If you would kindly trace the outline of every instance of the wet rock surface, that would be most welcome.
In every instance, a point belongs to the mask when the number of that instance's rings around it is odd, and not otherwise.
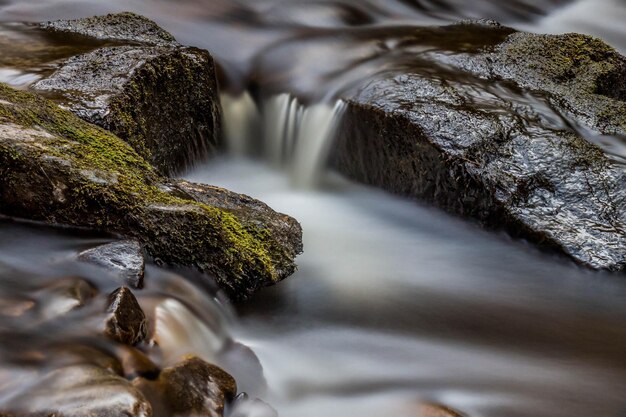
[[[133,346],[141,342],[146,338],[147,332],[147,326],[146,317],[137,300],[129,288],[125,287],[121,287],[113,292],[109,297],[109,304],[107,308],[107,313],[111,316],[106,320],[104,333],[107,337],[120,343]]]
[[[88,417],[92,416],[107,417],[127,416],[132,417],[152,417],[152,408],[141,392],[132,386],[130,382],[112,373],[98,367],[87,365],[75,365],[54,370],[39,378],[27,393],[16,396],[10,403],[15,404],[14,409],[4,410],[8,415],[18,417],[46,417],[50,416],[69,417]]]
[[[408,45],[416,50],[421,41],[431,46],[403,62],[404,70],[384,72],[354,93],[345,97],[348,105],[340,130],[334,164],[340,171],[355,179],[399,194],[424,200],[457,214],[477,219],[489,227],[504,228],[512,234],[566,254],[579,263],[596,269],[623,270],[626,265],[626,171],[621,160],[602,147],[604,135],[626,135],[626,104],[623,100],[626,59],[597,39],[581,35],[539,35],[515,33],[496,24],[467,22],[461,25],[431,30],[425,41],[416,36]],[[464,46],[448,38],[460,28],[467,34]]]
[[[116,40],[131,41],[148,44],[159,45],[168,45],[177,44],[175,39],[171,34],[160,27],[154,22],[142,16],[129,12],[111,14],[80,19],[68,20],[60,20],[41,23],[39,27],[59,32],[73,33],[91,37],[103,40]]]
[[[212,365],[196,357],[191,357],[174,366],[163,370],[156,381],[149,381],[143,378],[138,378],[133,381],[133,385],[144,393],[154,406],[155,417],[174,416],[178,417],[204,415],[212,417],[222,417],[226,403],[233,400],[237,390],[235,380],[219,367]]]
[[[138,289],[143,288],[145,269],[145,261],[143,255],[143,249],[138,240],[131,239],[102,245],[82,252],[78,255],[78,259],[105,268],[118,276],[128,285],[133,288]]]
[[[143,157],[154,165],[160,172],[168,175],[178,173],[216,150],[220,129],[220,111],[214,61],[207,51],[179,46],[169,34],[147,19],[128,13],[70,21],[48,22],[42,27],[106,39],[125,40],[143,43],[125,46],[104,47],[85,54],[74,56],[62,63],[56,72],[33,85],[32,89],[45,94],[82,118],[107,129],[126,141]]]
[[[243,299],[264,286],[275,284],[295,271],[294,256],[301,252],[301,228],[295,220],[273,211],[263,204],[244,196],[221,189],[180,183],[163,178],[139,155],[121,139],[80,119],[45,99],[0,85],[0,212],[5,215],[43,221],[53,224],[65,224],[106,230],[138,239],[146,248],[149,254],[169,264],[192,266],[214,275],[219,285],[233,298]],[[241,203],[241,207],[233,208],[234,201]]]

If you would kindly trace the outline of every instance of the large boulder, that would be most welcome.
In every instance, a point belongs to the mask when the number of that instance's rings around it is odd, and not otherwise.
[[[302,251],[301,229],[298,223],[288,216],[275,212],[261,202],[222,189],[167,179],[161,176],[125,142],[112,134],[80,119],[50,101],[29,93],[15,90],[0,84],[0,214],[48,222],[102,229],[138,239],[151,255],[169,264],[192,266],[213,275],[220,286],[233,298],[245,298],[262,287],[276,283],[295,271],[294,257]]]
[[[457,214],[477,219],[489,227],[504,228],[513,234],[565,253],[579,263],[596,269],[623,270],[626,266],[626,170],[620,155],[612,155],[610,146],[620,140],[609,135],[626,135],[626,59],[599,40],[583,35],[541,35],[518,33],[490,22],[467,22],[449,27],[416,29],[398,44],[405,52],[391,51],[403,60],[391,71],[382,72],[355,93],[344,95],[348,108],[339,129],[339,139],[333,163],[342,172],[355,179],[399,194],[424,200]]]
[[[32,85],[32,89],[46,95],[85,120],[107,129],[126,141],[145,159],[166,175],[176,174],[215,151],[218,142],[221,119],[214,60],[206,50],[180,46],[171,35],[146,18],[129,13],[67,21],[46,22],[40,27],[58,33],[78,34],[104,40],[114,40],[123,44],[101,48],[66,59],[54,73]]]

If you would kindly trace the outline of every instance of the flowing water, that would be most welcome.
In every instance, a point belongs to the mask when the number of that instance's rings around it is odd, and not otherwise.
[[[326,169],[324,162],[332,152],[332,132],[344,108],[337,94],[375,75],[395,54],[372,55],[372,44],[380,35],[390,43],[416,26],[447,23],[462,18],[494,18],[518,28],[541,32],[578,31],[602,36],[620,50],[626,51],[626,2],[618,0],[545,1],[369,0],[318,1],[135,0],[100,2],[72,0],[0,0],[0,20],[13,21],[77,17],[131,9],[155,19],[184,42],[211,49],[222,68],[224,123],[230,155],[209,161],[185,176],[191,180],[223,186],[258,198],[301,221],[304,232],[305,253],[298,258],[299,271],[283,283],[263,291],[248,304],[234,308],[188,271],[173,272],[149,265],[144,290],[137,293],[157,330],[159,347],[149,355],[162,366],[171,363],[182,354],[195,353],[220,364],[236,376],[241,389],[266,400],[284,417],[335,416],[416,416],[420,401],[444,403],[472,417],[626,417],[626,282],[622,276],[586,271],[559,257],[545,254],[528,245],[447,215],[439,210],[352,183]],[[53,230],[26,223],[2,222],[0,234],[0,405],[33,400],[27,395],[39,382],[38,371],[94,360],[93,350],[118,358],[124,353],[96,336],[93,324],[101,319],[102,296],[89,308],[67,312],[67,289],[80,285],[104,295],[115,288],[115,282],[101,270],[74,262],[76,252],[111,240],[85,231]],[[61,48],[16,73],[0,72],[0,79],[25,86],[65,53]],[[556,114],[541,101],[525,97],[525,105],[561,126],[568,116]],[[626,155],[618,138],[599,138],[616,157]],[[63,403],[63,389],[52,400]],[[423,66],[424,74],[439,70]]]

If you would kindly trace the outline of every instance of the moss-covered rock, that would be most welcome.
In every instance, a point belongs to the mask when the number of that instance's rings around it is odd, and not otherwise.
[[[158,45],[169,45],[176,44],[176,40],[171,34],[160,27],[154,22],[144,17],[131,12],[122,12],[124,13],[111,14],[80,19],[68,20],[61,20],[45,22],[39,25],[43,28],[58,32],[73,33],[91,37],[103,40],[116,40],[129,41],[147,44]]]
[[[234,298],[245,298],[259,288],[276,283],[295,271],[294,257],[302,250],[300,225],[290,217],[275,212],[260,202],[216,187],[207,187],[163,178],[130,146],[112,134],[80,119],[46,99],[0,85],[0,213],[7,215],[57,223],[103,229],[139,239],[151,255],[171,264],[193,266],[214,275],[219,285]]]
[[[182,47],[168,34],[151,21],[130,13],[124,13],[71,21],[48,22],[42,26],[51,30],[122,41],[132,41],[132,45],[100,48],[85,54],[74,56],[63,62],[55,72],[32,86],[34,90],[43,93],[84,119],[107,129],[126,141],[145,159],[152,163],[160,172],[167,175],[177,173],[214,152],[218,144],[221,117],[213,57],[205,50]]]
[[[626,175],[623,161],[605,145],[620,140],[609,135],[626,135],[626,104],[625,99],[626,59],[599,40],[583,35],[540,35],[520,33],[495,25],[465,23],[448,28],[431,29],[429,37],[421,39],[419,30],[410,44],[414,51],[422,41],[429,49],[411,62],[397,50],[392,55],[403,59],[399,70],[383,72],[355,93],[344,96],[348,106],[340,131],[334,163],[345,175],[396,193],[425,200],[454,213],[477,219],[491,228],[503,228],[515,235],[567,254],[577,262],[597,269],[622,270],[626,267]],[[461,29],[468,34],[462,38],[472,40],[472,48],[455,46],[446,40],[450,33],[457,33]],[[431,41],[435,32],[437,43]]]

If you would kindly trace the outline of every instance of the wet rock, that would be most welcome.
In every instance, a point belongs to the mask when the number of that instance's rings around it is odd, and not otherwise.
[[[222,417],[225,404],[233,399],[237,391],[236,382],[231,376],[218,367],[207,363],[196,357],[192,357],[172,367],[164,369],[156,381],[149,381],[143,378],[138,378],[133,381],[134,386],[141,390],[154,406],[156,417],[174,416],[178,417],[202,415],[213,417]],[[158,408],[156,404],[162,405]]]
[[[117,137],[80,119],[49,101],[32,94],[14,90],[0,83],[0,214],[60,224],[97,228],[138,239],[150,255],[172,265],[191,266],[213,275],[218,283],[232,298],[243,299],[262,287],[275,284],[295,271],[294,257],[302,251],[300,225],[292,218],[275,212],[256,200],[218,188],[165,179],[128,145]]]
[[[430,46],[410,63],[410,71],[385,72],[346,99],[347,111],[339,131],[339,141],[334,164],[340,171],[357,180],[403,195],[421,199],[460,215],[477,219],[489,227],[506,229],[512,234],[566,254],[579,263],[596,269],[623,270],[626,264],[626,172],[622,163],[600,148],[604,135],[626,135],[626,107],[625,98],[626,59],[599,40],[583,35],[538,35],[518,33],[500,26],[466,23],[452,27],[431,28],[422,41],[418,30],[410,46],[417,50],[421,41]]]
[[[126,284],[133,288],[138,289],[143,288],[143,284],[145,268],[145,263],[143,255],[143,249],[139,241],[133,239],[114,242],[81,252],[78,256],[79,259],[105,268],[119,276]]]
[[[107,129],[126,141],[143,157],[154,165],[161,173],[169,175],[178,173],[212,153],[218,144],[221,117],[217,91],[215,68],[213,59],[207,51],[179,46],[171,36],[147,19],[128,13],[86,19],[46,23],[45,27],[93,36],[133,41],[151,44],[106,47],[69,58],[50,76],[34,84],[31,88],[48,96],[83,119]]]
[[[159,45],[169,45],[176,44],[176,40],[171,34],[160,27],[154,22],[142,16],[129,12],[112,14],[72,20],[62,20],[45,22],[40,24],[42,28],[60,32],[73,33],[91,37],[103,40],[117,40],[130,41],[148,44]]]
[[[131,345],[135,345],[141,342],[145,339],[147,332],[147,324],[145,315],[137,300],[128,287],[121,287],[113,292],[109,297],[109,304],[107,311],[110,315],[105,324],[105,335],[111,339],[124,344]]]
[[[59,416],[84,417],[98,416],[103,417],[117,417],[121,416],[138,417],[152,417],[152,408],[140,391],[133,387],[130,382],[112,373],[97,367],[86,365],[76,365],[55,370],[33,382],[32,386],[25,392],[17,395],[10,401],[12,409],[5,410],[8,414],[23,417]]]

